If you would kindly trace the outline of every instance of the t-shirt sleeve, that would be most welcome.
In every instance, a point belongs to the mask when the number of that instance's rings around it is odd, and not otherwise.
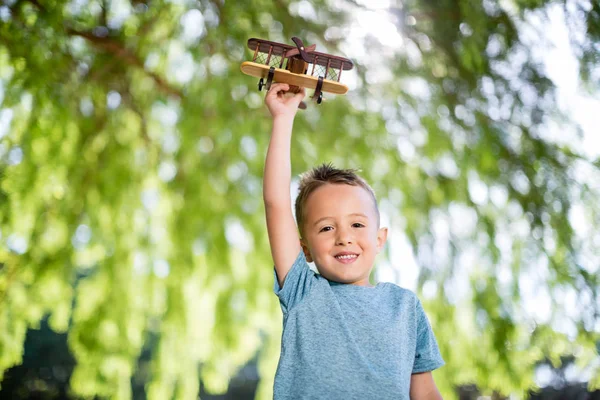
[[[416,310],[417,332],[417,337],[415,357],[412,373],[420,373],[434,370],[444,365],[445,363],[440,353],[435,337],[423,308],[420,301],[417,298]]]
[[[279,285],[276,270],[275,272],[274,293],[278,296],[283,313],[286,314],[293,309],[293,307],[300,303],[309,292],[316,281],[316,274],[309,267],[303,252],[301,250],[298,256],[288,273],[286,277],[282,289]]]

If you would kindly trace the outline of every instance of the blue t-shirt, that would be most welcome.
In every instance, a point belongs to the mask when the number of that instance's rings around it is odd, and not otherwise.
[[[435,338],[420,302],[412,292],[390,283],[381,283],[373,288],[337,283],[328,280],[310,270],[304,255],[301,251],[286,277],[282,290],[275,279],[275,293],[279,298],[283,314],[283,331],[281,353],[275,378],[274,400],[294,399],[362,400],[409,399],[411,374],[433,370],[444,365]]]

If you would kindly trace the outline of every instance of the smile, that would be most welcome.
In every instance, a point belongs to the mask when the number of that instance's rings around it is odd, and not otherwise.
[[[343,263],[351,263],[358,258],[358,254],[341,254],[339,255],[334,256],[336,259],[337,260]]]

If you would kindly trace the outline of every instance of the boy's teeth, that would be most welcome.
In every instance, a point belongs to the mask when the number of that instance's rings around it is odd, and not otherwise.
[[[356,255],[339,255],[341,256],[336,256],[336,258],[343,259],[350,259],[355,258],[358,256]]]

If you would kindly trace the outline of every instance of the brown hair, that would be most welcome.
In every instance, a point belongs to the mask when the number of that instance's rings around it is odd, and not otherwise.
[[[379,221],[379,212],[374,191],[366,181],[355,173],[356,170],[350,169],[337,169],[330,163],[324,163],[301,175],[298,198],[296,198],[295,205],[296,222],[301,233],[303,231],[304,213],[304,206],[310,194],[320,187],[328,183],[333,184],[344,184],[352,186],[359,186],[367,190],[372,197]]]

